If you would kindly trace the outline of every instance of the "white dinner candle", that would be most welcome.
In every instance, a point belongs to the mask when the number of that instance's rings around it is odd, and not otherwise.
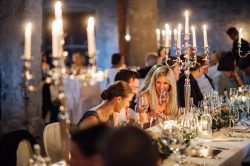
[[[185,11],[185,34],[189,34],[189,15],[188,11]]]
[[[157,28],[156,30],[156,34],[157,46],[160,46],[160,29]]]
[[[31,23],[28,23],[26,26],[25,31],[25,35],[24,50],[24,58],[27,59],[31,59],[31,41],[32,27]]]
[[[60,56],[59,52],[60,52],[59,48],[60,50],[60,22],[57,20],[55,20],[52,25],[52,54],[54,58],[58,58]]]
[[[192,31],[193,44],[193,48],[196,48],[197,46],[196,42],[196,38],[195,27],[193,26],[191,27]]]
[[[89,17],[88,21],[87,32],[88,49],[88,55],[91,57],[95,55],[96,53],[95,39],[94,28],[94,23],[95,25],[94,19],[93,17]]]
[[[176,44],[177,38],[177,29],[174,29],[174,41]]]
[[[169,42],[169,47],[171,47],[171,43],[172,35],[172,31],[170,30],[168,31],[169,35],[169,40],[168,44]]]
[[[239,35],[238,39],[238,43],[241,43],[242,33],[242,28],[240,28],[239,33],[238,37]]]
[[[167,24],[165,24],[165,29],[166,33],[165,44],[166,47],[169,47],[169,32],[168,34],[169,30],[169,25]]]
[[[203,29],[204,43],[204,48],[207,48],[208,46],[207,33],[206,25],[203,25]]]
[[[165,30],[161,30],[162,38],[162,45],[165,44],[166,36],[166,31]]]
[[[178,27],[177,40],[177,49],[181,49],[181,24],[179,24]]]
[[[56,1],[55,6],[55,19],[61,19],[62,17],[62,6],[61,1]]]

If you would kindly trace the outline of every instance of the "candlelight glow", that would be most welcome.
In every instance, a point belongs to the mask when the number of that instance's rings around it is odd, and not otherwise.
[[[94,22],[94,17],[89,17],[88,22],[88,28],[93,27],[94,27],[95,21]]]
[[[131,38],[129,34],[127,34],[126,36],[125,34],[125,39],[126,41],[130,41]]]

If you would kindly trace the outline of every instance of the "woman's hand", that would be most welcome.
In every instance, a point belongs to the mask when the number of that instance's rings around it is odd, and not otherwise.
[[[164,113],[165,109],[165,106],[161,105],[158,105],[156,108],[155,112],[156,116],[160,116],[159,115]]]

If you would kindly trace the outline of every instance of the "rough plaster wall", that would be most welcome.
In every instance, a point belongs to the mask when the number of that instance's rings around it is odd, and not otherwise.
[[[41,35],[42,11],[42,0],[10,0],[6,1],[0,1],[0,50],[1,78],[2,91],[1,98],[2,107],[1,110],[2,119],[0,120],[1,124],[1,129],[0,134],[2,134],[12,130],[24,128],[28,128],[31,133],[37,135],[39,131],[41,108],[41,94],[40,89],[36,92],[29,95],[31,100],[27,112],[24,111],[24,102],[22,94],[22,62],[21,57],[23,53],[24,33],[25,22],[29,20],[33,23],[32,50],[32,55],[34,59],[32,63],[32,73],[34,77],[34,84],[38,84],[41,80],[40,63]]]
[[[128,22],[130,33],[131,39],[129,43],[129,46],[128,51],[129,49],[128,61],[130,65],[144,66],[145,57],[146,53],[156,51],[157,47],[156,42],[156,36],[155,32],[157,23],[157,1],[155,0],[129,0],[128,5]]]

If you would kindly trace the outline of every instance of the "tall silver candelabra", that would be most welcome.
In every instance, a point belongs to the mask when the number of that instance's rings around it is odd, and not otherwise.
[[[183,47],[184,47],[184,60],[181,60],[181,48],[177,48],[175,44],[174,48],[176,51],[176,55],[177,59],[175,64],[174,65],[178,64],[180,67],[180,68],[184,70],[185,78],[184,88],[185,106],[185,110],[188,111],[190,110],[190,98],[191,92],[190,81],[190,77],[191,71],[190,73],[190,68],[194,67],[198,62],[197,61],[197,47],[193,47],[189,44],[190,34],[191,33],[188,33],[184,35],[184,39],[185,43]],[[210,47],[204,47],[204,60],[208,60],[208,54],[209,50],[207,49]],[[168,58],[169,52],[171,47],[166,47],[166,59],[165,57],[166,62],[165,62],[167,65],[167,60],[169,60],[169,56]],[[192,49],[192,53],[191,51]]]
[[[27,114],[29,102],[29,99],[28,92],[34,91],[34,87],[31,83],[32,78],[31,69],[31,63],[32,59],[31,58],[27,58],[24,56],[22,56],[23,64],[22,86],[22,91],[24,102],[24,108],[25,114]],[[26,122],[25,120],[24,125],[27,126],[27,121]],[[25,119],[27,119],[26,117]],[[26,116],[27,118],[27,115]]]

